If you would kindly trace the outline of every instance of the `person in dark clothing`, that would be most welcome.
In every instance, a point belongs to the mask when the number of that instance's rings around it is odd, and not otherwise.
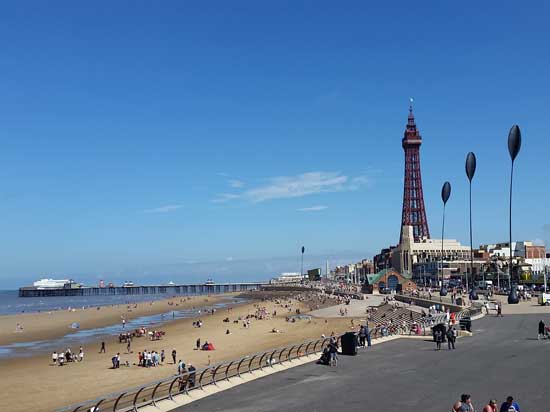
[[[538,340],[546,338],[545,337],[545,324],[542,319],[539,323],[538,326]]]
[[[448,347],[449,350],[453,349],[454,351],[455,347],[456,333],[456,329],[453,328],[455,327],[450,326],[446,334],[447,335]]]
[[[173,349],[171,353],[173,361],[173,364],[176,364],[176,359],[177,353],[175,349]]]
[[[101,342],[101,346],[99,354],[100,353],[105,353],[106,351],[105,342]]]
[[[520,412],[520,408],[518,403],[514,401],[514,399],[512,396],[508,396],[506,402],[502,403],[500,410],[500,412]]]
[[[200,350],[201,346],[201,341],[199,337],[196,342],[196,350]]]
[[[441,344],[443,340],[443,335],[441,331],[439,329],[434,332],[434,335],[436,343],[436,349],[439,350],[441,349]]]
[[[365,326],[365,333],[367,342],[367,346],[370,347],[371,347],[371,335],[370,330],[367,323]]]
[[[364,326],[361,326],[359,332],[359,346],[364,347],[365,347],[366,339],[366,335]]]
[[[335,339],[331,339],[331,341],[328,346],[329,350],[330,358],[330,362],[331,366],[337,366],[337,353],[338,347],[337,343]]]
[[[188,371],[189,375],[188,380],[189,387],[193,387],[195,386],[196,372],[195,373],[196,369],[192,364],[189,364],[188,367]]]

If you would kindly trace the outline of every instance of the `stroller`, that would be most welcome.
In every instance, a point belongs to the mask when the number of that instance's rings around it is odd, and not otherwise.
[[[326,366],[330,365],[330,355],[328,347],[324,347],[323,351],[320,358],[317,363],[317,364],[328,365]]]

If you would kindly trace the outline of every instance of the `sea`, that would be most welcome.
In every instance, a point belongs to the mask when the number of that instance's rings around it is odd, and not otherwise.
[[[119,322],[108,326],[90,329],[79,329],[73,324],[67,326],[67,332],[63,337],[49,340],[21,342],[0,346],[0,358],[25,357],[47,352],[64,350],[69,347],[76,349],[81,345],[97,341],[103,337],[116,336],[122,332],[131,331],[140,327],[153,328],[172,320],[186,318],[194,318],[198,317],[207,310],[224,308],[231,305],[245,303],[247,299],[228,296],[220,303],[187,309],[171,310],[164,313],[144,316],[127,320],[124,330]],[[20,298],[17,291],[0,291],[0,315],[5,315],[21,313],[31,313],[87,307],[108,306],[118,304],[135,303],[169,298],[174,295],[165,294],[161,295],[139,295],[134,297],[122,296],[86,297],[76,297]]]
[[[144,302],[170,298],[175,295],[169,294],[160,294],[158,295],[150,294],[131,296],[122,295],[104,296],[84,296],[38,297],[18,297],[18,290],[0,290],[0,315],[3,315],[61,310],[72,308],[92,307]]]

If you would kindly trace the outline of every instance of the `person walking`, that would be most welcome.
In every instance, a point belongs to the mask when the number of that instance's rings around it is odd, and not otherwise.
[[[129,337],[127,340],[127,353],[132,353],[131,350],[131,340]]]
[[[497,412],[497,401],[493,399],[491,399],[487,405],[483,408],[482,412]]]
[[[436,350],[440,350],[441,348],[441,344],[443,340],[443,333],[439,329],[434,332],[434,335],[436,343]]]
[[[338,346],[336,340],[331,338],[329,345],[330,365],[336,367],[337,365],[337,354]]]
[[[371,333],[367,322],[365,325],[365,334],[367,342],[367,346],[369,347],[373,346],[371,344]]]
[[[99,353],[105,353],[106,351],[105,342],[101,342],[101,347]]]
[[[162,349],[160,355],[161,364],[164,364],[165,358],[165,353],[164,349]]]
[[[172,358],[173,360],[173,364],[176,364],[176,359],[177,353],[175,349],[173,349],[171,353]]]
[[[502,303],[498,302],[500,303],[497,303],[497,317],[503,317],[502,312]]]
[[[361,325],[359,332],[359,346],[364,347],[365,347],[366,337],[365,329],[363,325]]]
[[[515,402],[513,397],[512,396],[508,396],[505,402],[503,402],[500,408],[500,412],[521,412],[520,407],[517,402]]]
[[[460,401],[457,401],[453,406],[452,411],[455,412],[473,412],[475,411],[471,401],[471,396],[468,394],[462,394],[461,397]]]
[[[538,326],[538,338],[536,339],[540,340],[541,338],[544,339],[545,337],[545,323],[541,319],[539,323]]]
[[[448,350],[455,349],[456,331],[456,329],[452,326],[450,326],[447,331],[446,335],[447,335],[448,346]]]

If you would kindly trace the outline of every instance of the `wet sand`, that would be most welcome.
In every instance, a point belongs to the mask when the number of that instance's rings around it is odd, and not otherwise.
[[[62,337],[76,330],[69,327],[74,322],[80,323],[80,330],[97,328],[121,323],[123,315],[127,320],[144,316],[158,314],[175,310],[188,309],[194,307],[202,307],[222,302],[228,297],[238,295],[234,293],[229,294],[206,296],[194,296],[190,297],[180,296],[154,301],[127,305],[123,304],[108,306],[102,306],[99,310],[95,307],[83,309],[77,307],[73,311],[63,310],[35,313],[25,313],[0,316],[0,347],[12,343],[48,340]],[[17,323],[22,325],[24,330],[17,332]],[[171,301],[174,305],[168,305]]]
[[[193,364],[199,369],[209,364],[214,364],[223,360],[234,359],[256,352],[319,337],[323,334],[337,333],[349,329],[350,319],[325,319],[297,320],[294,324],[284,319],[298,308],[304,313],[310,309],[311,305],[293,299],[289,310],[274,302],[248,303],[221,310],[212,315],[200,316],[204,323],[202,329],[191,326],[194,319],[182,319],[169,322],[161,328],[167,333],[162,340],[152,342],[145,337],[133,339],[132,345],[133,353],[126,354],[126,343],[119,344],[116,337],[107,340],[107,353],[99,354],[99,342],[84,346],[85,358],[82,363],[69,363],[62,367],[50,365],[52,356],[48,353],[28,358],[7,359],[0,361],[0,385],[6,389],[6,395],[0,399],[0,409],[12,412],[27,411],[49,411],[75,403],[88,400],[109,393],[170,376],[176,373],[176,366],[172,364],[170,353],[175,348],[178,353],[177,358]],[[164,348],[167,358],[165,364],[155,368],[144,368],[132,365],[137,363],[137,352],[145,349],[159,351]],[[244,328],[243,322],[233,323],[233,319],[255,313],[257,305],[265,306],[268,312],[278,311],[275,318],[264,320],[252,320],[250,328]],[[195,351],[196,338],[214,343],[216,351]],[[123,362],[129,361],[132,366],[111,370],[111,359],[119,351]],[[280,329],[281,333],[271,333],[272,328]],[[231,318],[229,323],[221,321],[227,317]],[[73,347],[73,352],[78,352],[78,348]],[[228,328],[232,334],[225,334]],[[113,316],[120,316],[117,311]]]

